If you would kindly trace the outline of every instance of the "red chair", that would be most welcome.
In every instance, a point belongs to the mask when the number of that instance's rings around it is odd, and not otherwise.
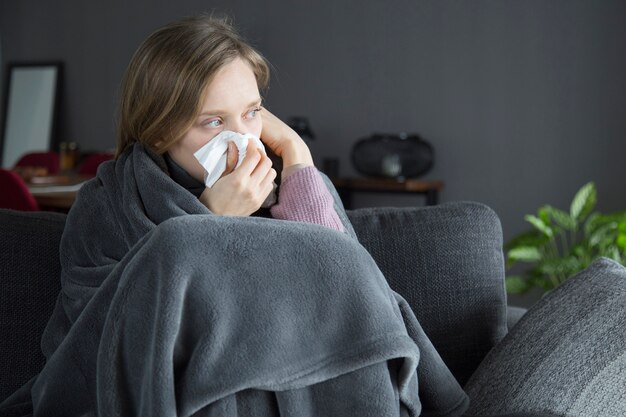
[[[12,171],[0,168],[0,208],[5,208],[23,211],[39,211],[40,209],[38,204],[24,181],[19,175]]]
[[[55,175],[59,173],[59,155],[55,152],[32,152],[24,155],[19,159],[15,165],[16,168],[23,167],[42,167],[47,169],[48,175]]]
[[[88,176],[95,176],[97,171],[98,166],[102,163],[114,158],[114,155],[109,153],[94,153],[89,155],[83,160],[78,169],[78,174]]]

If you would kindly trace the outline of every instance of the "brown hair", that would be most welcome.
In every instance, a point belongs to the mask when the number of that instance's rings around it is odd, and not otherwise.
[[[145,144],[162,154],[186,133],[199,113],[203,97],[210,82],[217,71],[235,58],[240,57],[250,64],[260,89],[266,89],[269,82],[269,69],[267,63],[260,53],[246,43],[226,19],[206,16],[198,16],[171,23],[154,32],[140,46],[130,61],[123,80],[120,95],[117,149],[116,157],[136,141]]]

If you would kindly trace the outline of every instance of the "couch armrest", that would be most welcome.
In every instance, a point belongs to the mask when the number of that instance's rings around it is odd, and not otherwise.
[[[409,208],[374,208],[353,210],[348,213],[361,244],[370,252],[393,289],[399,293],[408,301],[425,331],[461,385],[467,381],[489,350],[505,336],[507,329],[506,294],[504,284],[504,268],[501,225],[497,215],[487,206],[472,202],[456,202],[436,206]]]
[[[36,212],[23,212],[0,209],[0,376],[0,402],[39,372],[45,363],[40,347],[40,339],[53,308],[60,289],[60,275],[59,244],[65,221],[65,215],[56,213]]]
[[[513,306],[508,306],[507,311],[507,327],[509,332],[519,321],[528,310],[525,308]]]

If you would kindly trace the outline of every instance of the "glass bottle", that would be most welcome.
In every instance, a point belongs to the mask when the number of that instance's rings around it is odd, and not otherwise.
[[[59,146],[59,155],[60,159],[59,163],[61,172],[65,173],[67,172],[71,169],[70,162],[71,164],[70,157],[70,156],[67,142],[61,142]]]

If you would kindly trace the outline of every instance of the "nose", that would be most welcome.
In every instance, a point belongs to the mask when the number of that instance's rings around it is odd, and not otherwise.
[[[227,131],[228,130],[233,131],[241,134],[245,134],[249,133],[245,124],[242,119],[236,118],[238,119],[229,121],[225,127]]]

